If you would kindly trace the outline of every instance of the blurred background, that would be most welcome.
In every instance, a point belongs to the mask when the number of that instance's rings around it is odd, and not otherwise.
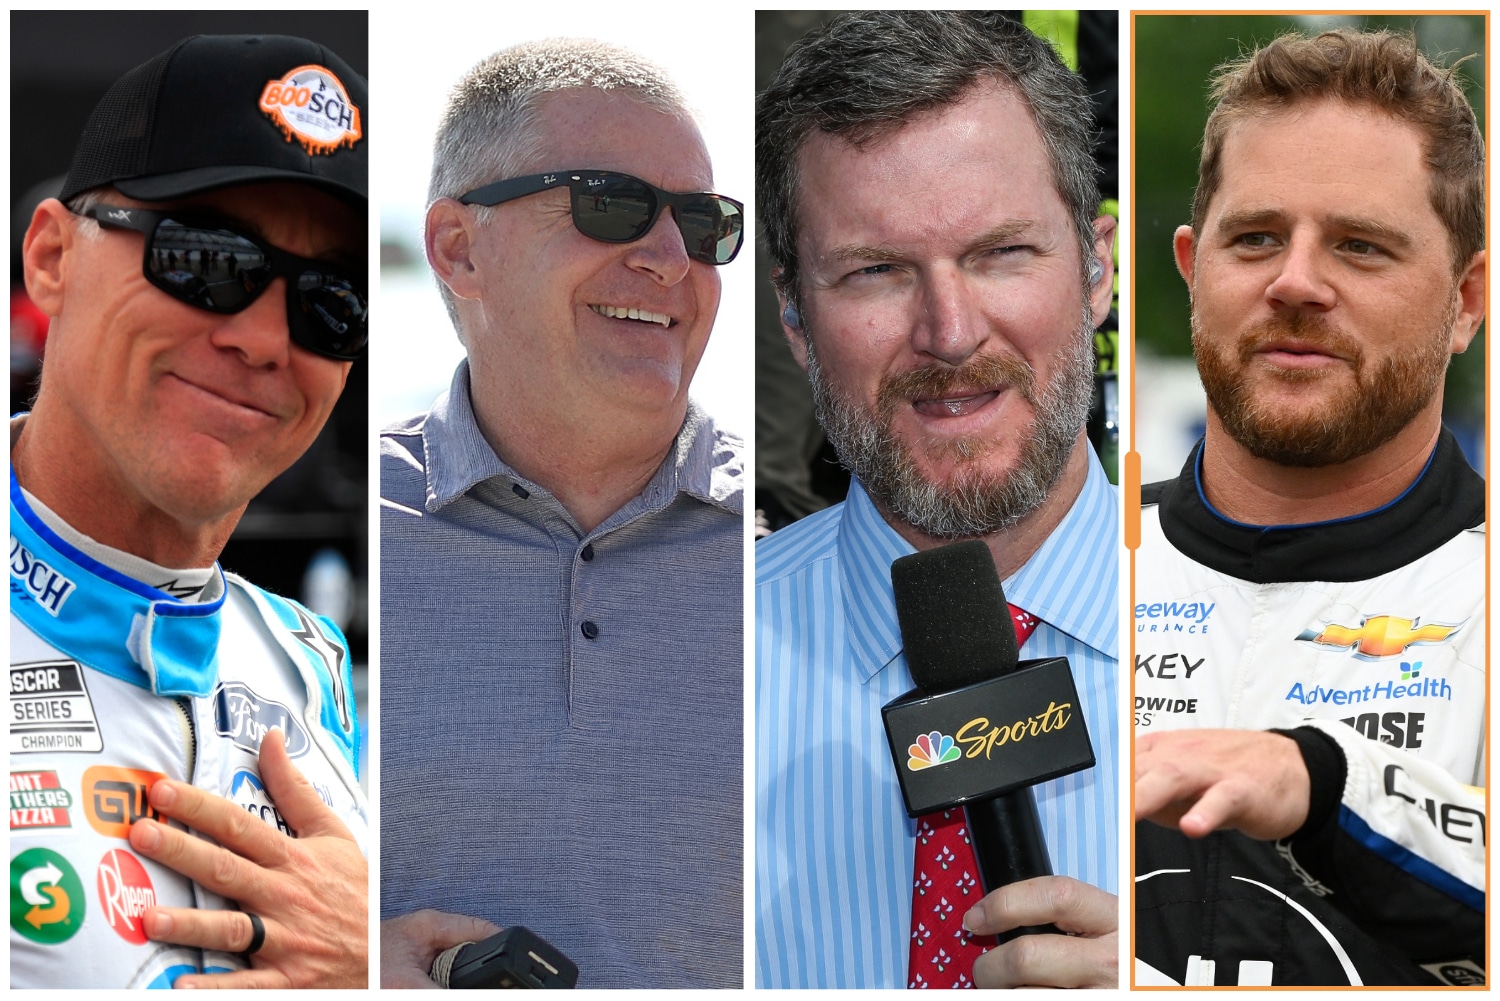
[[[1141,455],[1143,483],[1175,477],[1204,427],[1204,397],[1191,356],[1187,289],[1172,260],[1172,235],[1177,226],[1189,222],[1204,123],[1208,115],[1208,77],[1215,66],[1293,29],[1309,34],[1341,26],[1414,32],[1423,52],[1441,67],[1473,54],[1457,71],[1482,129],[1485,125],[1485,18],[1481,16],[1189,16],[1137,15],[1134,19],[1134,168],[1133,211],[1127,237],[1133,241],[1131,259],[1136,275],[1133,321],[1134,359],[1134,447]],[[1466,353],[1455,357],[1447,379],[1444,417],[1475,469],[1484,472],[1484,445],[1486,328],[1482,328]]]
[[[11,413],[28,410],[45,348],[47,321],[25,297],[19,248],[36,204],[60,191],[74,147],[95,105],[115,79],[185,37],[196,34],[292,34],[327,45],[359,73],[368,75],[368,33],[366,12],[267,11],[263,12],[146,11],[35,12],[11,12]],[[340,624],[350,643],[358,714],[368,730],[369,603],[367,598],[369,501],[368,358],[354,363],[344,392],[325,428],[308,452],[253,500],[220,559],[222,566],[275,593],[294,597]],[[362,747],[361,781],[367,784],[368,739]],[[374,352],[385,350],[379,343],[384,322],[377,314]]]
[[[749,90],[749,12],[682,13],[678,16],[624,16],[599,22],[579,11],[542,5],[519,5],[471,30],[425,17],[390,12],[376,19],[376,61],[370,100],[390,129],[374,163],[373,190],[380,207],[380,284],[375,301],[379,347],[372,354],[377,426],[427,410],[440,393],[446,391],[463,353],[424,259],[422,240],[433,136],[452,87],[465,72],[495,51],[524,41],[563,36],[596,38],[629,48],[657,63],[679,85],[696,116],[713,163],[715,191],[746,203],[749,233],[754,225],[751,149],[753,97]],[[753,396],[749,375],[753,255],[744,251],[721,271],[723,293],[714,332],[691,387],[692,397],[722,425],[749,438]]]

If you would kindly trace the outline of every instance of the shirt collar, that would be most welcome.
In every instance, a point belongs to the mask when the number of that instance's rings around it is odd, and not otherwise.
[[[1032,613],[1049,626],[1111,657],[1118,658],[1117,561],[1098,558],[1101,552],[1113,554],[1118,552],[1118,498],[1090,447],[1088,470],[1083,488],[1066,515],[1033,556],[1002,585],[1008,601]],[[839,550],[843,576],[848,641],[860,673],[867,680],[896,660],[903,651],[889,570],[895,559],[916,552],[883,518],[856,478],[852,480],[842,514],[839,531]],[[1077,601],[1078,588],[1057,586],[1076,576],[1097,584],[1097,601]]]
[[[544,488],[524,478],[495,453],[478,428],[471,404],[468,360],[459,364],[448,392],[439,397],[421,425],[427,482],[425,508],[433,513],[462,496],[479,483],[500,476],[519,484],[532,493],[547,493]],[[736,436],[716,428],[711,417],[690,400],[685,422],[661,466],[630,508],[641,501],[649,511],[668,506],[679,491],[737,516],[742,514],[744,486],[743,441]]]
[[[208,697],[217,678],[220,613],[226,599],[222,589],[215,602],[186,603],[110,568],[72,546],[43,523],[26,502],[12,468],[10,476],[11,566],[11,612],[38,636],[67,655],[112,676],[162,695]]]
[[[1203,489],[1201,464],[1205,444],[1201,439],[1176,479],[1148,486],[1143,492],[1157,507],[1162,531],[1172,546],[1194,561],[1232,577],[1261,584],[1311,581],[1342,582],[1366,580],[1397,570],[1438,549],[1462,531],[1482,525],[1485,515],[1485,482],[1469,464],[1452,433],[1444,426],[1425,468],[1400,496],[1376,509],[1348,517],[1317,523],[1262,526],[1231,521],[1211,506]]]

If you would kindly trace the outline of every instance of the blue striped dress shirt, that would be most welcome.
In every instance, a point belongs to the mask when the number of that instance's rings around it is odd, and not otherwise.
[[[887,524],[856,480],[846,502],[805,519],[756,545],[756,984],[761,987],[902,988],[906,983],[916,822],[907,817],[882,723],[881,706],[913,687],[900,640],[889,565],[914,550]],[[1087,481],[1069,513],[1031,559],[1003,585],[1008,599],[1043,620],[1021,651],[1024,658],[1069,657],[1098,762],[1097,767],[1035,787],[1037,806],[1055,870],[1117,893],[1119,712],[1117,703],[1119,498],[1091,453]]]

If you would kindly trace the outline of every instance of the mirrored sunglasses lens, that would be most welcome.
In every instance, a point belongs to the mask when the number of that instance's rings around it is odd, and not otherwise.
[[[242,309],[270,284],[271,278],[264,252],[252,240],[230,231],[189,226],[167,218],[158,225],[152,237],[147,267],[160,287],[187,303],[216,312],[233,312]]]
[[[367,326],[367,302],[350,281],[340,276],[323,272],[305,271],[298,276],[296,301],[300,316],[298,341],[311,350],[335,357],[347,358],[357,355],[365,347]]]
[[[590,237],[609,242],[624,242],[637,239],[643,235],[655,212],[655,195],[638,180],[623,176],[592,179],[574,187],[572,195],[574,219],[579,230]]]
[[[733,258],[740,245],[743,231],[743,217],[739,209],[726,199],[706,196],[684,202],[679,208],[680,216],[678,223],[690,256],[707,263],[722,264]]]

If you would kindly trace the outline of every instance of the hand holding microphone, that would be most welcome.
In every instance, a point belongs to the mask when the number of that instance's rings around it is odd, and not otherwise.
[[[1030,787],[1094,765],[1095,760],[1069,664],[1063,657],[1021,661],[1011,616],[987,545],[968,541],[901,558],[891,570],[906,659],[917,687],[884,707],[883,714],[908,813],[914,816],[963,805],[985,898],[969,912],[963,924],[975,934],[1001,934],[1002,944],[1024,934],[1036,935],[1024,949],[1000,947],[975,962],[974,979],[979,986],[1116,986],[1117,898],[1085,883],[1053,875]]]

